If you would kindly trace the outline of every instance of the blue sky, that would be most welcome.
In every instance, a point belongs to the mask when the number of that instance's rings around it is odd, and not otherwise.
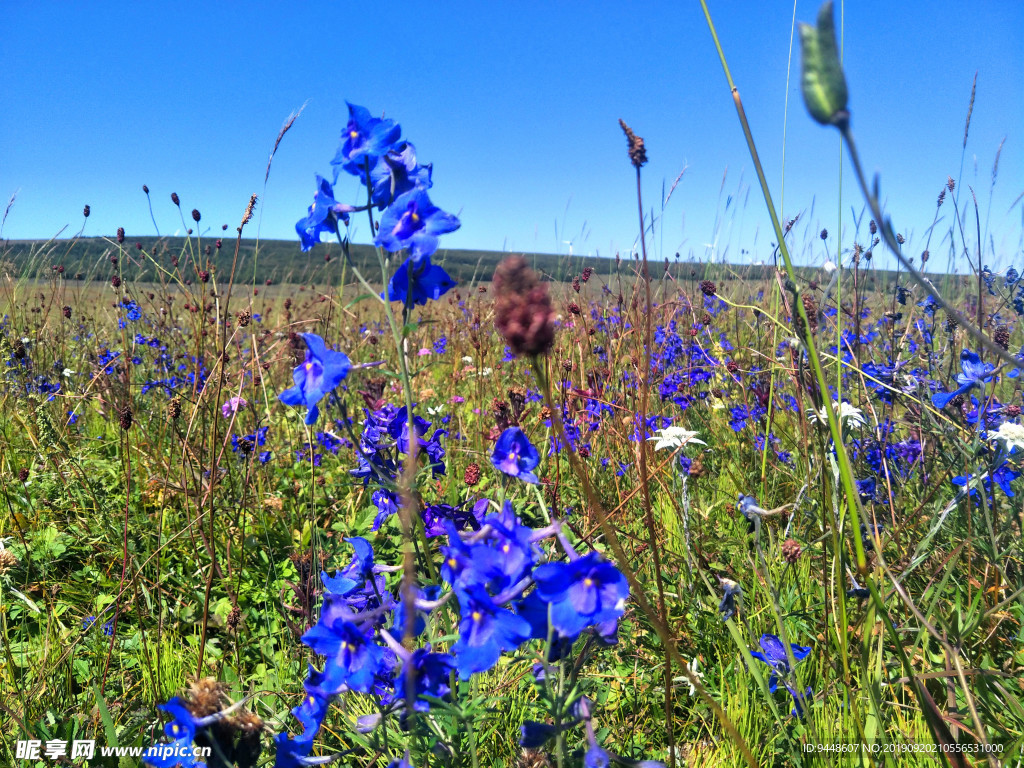
[[[462,228],[442,241],[448,247],[615,255],[633,248],[637,229],[633,179],[617,119],[622,117],[646,140],[650,161],[644,170],[645,204],[660,216],[651,255],[705,257],[710,243],[732,262],[768,259],[773,236],[723,74],[698,2],[291,3],[77,3],[7,0],[0,7],[5,39],[0,49],[0,196],[18,195],[2,231],[10,239],[75,234],[86,202],[93,208],[85,234],[154,235],[142,186],[148,184],[161,234],[183,229],[169,195],[178,192],[185,210],[200,209],[204,227],[235,229],[250,194],[260,194],[259,235],[295,239],[294,225],[310,204],[316,172],[328,175],[349,99],[397,120],[423,160],[434,164],[433,201],[462,218]],[[853,130],[868,172],[881,172],[884,202],[914,255],[920,252],[947,174],[974,187],[996,267],[1021,256],[1021,204],[1011,206],[1024,189],[1024,3],[850,0],[842,12]],[[785,146],[785,217],[803,212],[802,259],[825,260],[814,231],[848,226],[862,205],[845,162],[840,205],[838,136],[807,118],[799,92],[799,47],[794,41],[785,142],[784,138],[792,3],[711,0],[710,7],[755,134],[777,205],[782,197]],[[281,145],[264,191],[264,172],[270,148],[286,116],[305,103],[305,110]],[[965,117],[974,71],[979,81],[962,177],[960,170]],[[930,249],[945,261],[952,210],[948,203]],[[798,0],[796,19],[813,22],[818,3]],[[989,204],[993,160],[1004,136],[997,183]],[[664,212],[661,193],[686,169]],[[356,189],[341,183],[338,198],[350,200]],[[354,240],[367,242],[367,231],[356,228]]]

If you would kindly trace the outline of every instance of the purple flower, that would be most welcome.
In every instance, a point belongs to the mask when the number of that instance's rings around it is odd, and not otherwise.
[[[493,466],[506,475],[518,478],[526,482],[535,484],[540,481],[533,471],[540,463],[539,453],[519,427],[513,426],[507,428],[499,437],[493,450],[491,459]]]
[[[423,188],[415,187],[397,198],[385,211],[381,218],[379,230],[374,243],[390,252],[408,249],[415,264],[423,258],[432,255],[437,249],[439,243],[438,236],[454,231],[461,226],[458,218],[434,206]]]
[[[280,394],[279,398],[284,404],[294,406],[304,405],[308,409],[304,424],[310,425],[315,422],[319,414],[318,402],[345,379],[351,367],[349,359],[344,353],[328,350],[322,338],[316,334],[306,333],[300,335],[307,345],[305,361],[294,369],[293,378],[295,385]]]
[[[550,604],[550,620],[553,627],[564,636],[574,638],[587,627],[616,620],[623,614],[625,601],[629,592],[628,582],[614,565],[604,559],[596,552],[591,552],[586,555],[570,562],[551,562],[536,567],[533,574],[539,596]]]
[[[247,405],[247,401],[243,398],[239,397],[232,397],[222,405],[222,415],[227,419],[232,413],[236,413]]]

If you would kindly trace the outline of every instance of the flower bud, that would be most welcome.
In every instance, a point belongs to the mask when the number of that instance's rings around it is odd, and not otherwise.
[[[828,0],[820,7],[816,28],[806,24],[799,24],[802,54],[802,91],[805,103],[811,116],[820,124],[844,127],[848,122],[850,114],[846,111],[848,95],[845,79],[839,59],[834,27],[832,1]]]

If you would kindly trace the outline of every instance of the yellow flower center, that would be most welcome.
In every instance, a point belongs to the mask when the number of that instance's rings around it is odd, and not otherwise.
[[[482,614],[478,611],[473,611],[471,615],[473,621],[476,622],[480,622],[482,618]]]
[[[359,133],[357,130],[353,130],[351,131],[350,132],[350,138],[354,140],[359,138]]]
[[[307,361],[305,364],[305,368],[309,371],[313,369],[313,365],[314,365],[312,361]]]
[[[593,581],[590,577],[586,577],[583,582],[584,586],[589,587],[593,586]]]

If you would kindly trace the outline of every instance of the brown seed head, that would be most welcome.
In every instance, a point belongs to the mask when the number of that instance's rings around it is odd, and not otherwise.
[[[999,325],[994,332],[993,341],[1005,350],[1008,350],[1010,339],[1010,332],[1008,326],[1004,325]]]
[[[129,430],[133,424],[133,413],[130,405],[124,405],[119,411],[119,424],[121,429],[125,431]]]
[[[193,209],[191,213],[192,218],[197,224],[201,219],[201,215],[198,209]]]
[[[125,231],[123,227],[119,227],[117,230],[117,241],[119,244],[124,242],[125,238]]]
[[[83,216],[86,218],[90,217],[91,210],[90,206],[88,204],[84,206],[83,212]]]
[[[180,199],[177,193],[172,192],[171,195],[171,199],[173,204],[180,207]]]
[[[476,485],[479,481],[481,476],[481,471],[479,465],[475,462],[470,464],[465,468],[464,477],[464,481],[466,485],[471,487]]]
[[[700,288],[703,294],[710,297],[716,295],[716,286],[714,282],[709,280],[705,280],[700,283]]]
[[[636,135],[628,125],[621,119],[619,119],[620,126],[627,137],[628,145],[628,153],[632,164],[638,169],[647,162],[647,158],[644,140]]]

